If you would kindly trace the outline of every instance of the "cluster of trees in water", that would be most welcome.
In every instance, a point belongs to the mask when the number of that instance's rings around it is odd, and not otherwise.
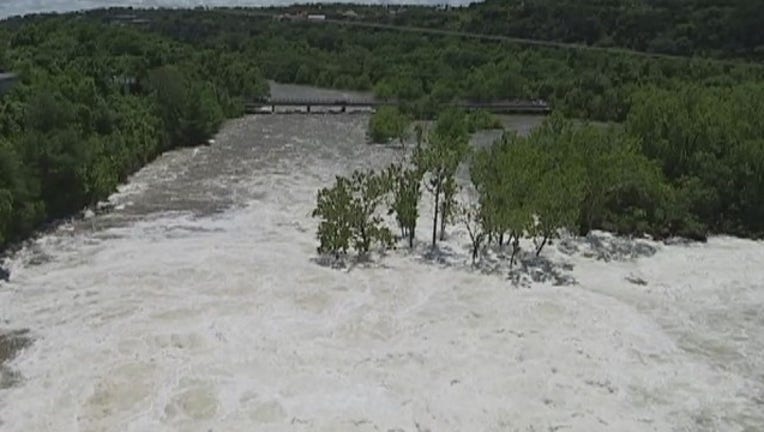
[[[266,78],[282,82],[371,91],[379,97],[403,100],[401,109],[381,110],[371,133],[378,140],[400,137],[410,119],[434,118],[448,102],[463,99],[544,99],[566,117],[625,122],[623,139],[658,172],[660,185],[691,211],[683,226],[701,226],[713,231],[750,235],[761,234],[761,191],[755,151],[761,151],[761,122],[754,115],[760,107],[764,69],[760,65],[711,61],[703,58],[669,59],[590,51],[531,47],[453,37],[379,31],[360,31],[350,27],[282,21],[248,15],[244,10],[197,10],[129,11],[142,19],[140,29],[114,24],[114,18],[126,10],[105,10],[59,16],[38,16],[10,19],[0,23],[0,68],[17,72],[22,81],[0,100],[0,245],[23,237],[47,221],[68,215],[108,195],[126,176],[168,148],[204,143],[226,117],[241,115],[244,100],[268,95]],[[413,25],[443,24],[458,29],[470,29],[480,15],[497,8],[519,14],[515,2],[491,2],[448,13],[414,7],[395,16]],[[640,195],[607,204],[633,214],[635,228],[655,232],[664,209],[629,206]],[[702,40],[729,41],[730,37],[720,29],[715,33],[690,33],[693,54],[706,52]],[[526,1],[528,17],[557,16],[554,11],[571,5]],[[533,26],[535,32],[547,32],[545,39],[580,40],[575,30],[569,38],[554,33],[559,26]],[[470,128],[488,127],[496,123],[488,115],[475,114]],[[596,218],[592,224],[620,230],[627,224]],[[360,13],[390,16],[387,9],[358,7]],[[607,32],[616,46],[643,47]],[[634,9],[629,7],[608,12],[619,22]],[[485,19],[486,31],[509,15]],[[674,21],[663,21],[661,25],[672,28]],[[614,133],[602,141],[622,138]],[[758,42],[751,40],[744,52]]]
[[[382,106],[375,112],[371,116],[369,120],[369,137],[372,143],[386,143],[396,139],[400,144],[402,148],[405,146],[405,141],[409,133],[409,128],[412,121],[412,117],[398,107],[392,106]],[[465,125],[468,132],[472,133],[480,130],[495,129],[503,129],[503,126],[499,118],[487,110],[479,109],[465,113]]]
[[[337,176],[334,185],[320,190],[313,216],[321,219],[318,229],[319,252],[337,256],[347,253],[350,248],[364,254],[376,243],[386,247],[393,247],[395,238],[380,213],[380,207],[386,203],[388,207],[388,214],[394,214],[400,228],[401,236],[407,239],[410,247],[414,246],[420,201],[423,183],[434,198],[433,231],[433,247],[437,240],[438,221],[442,238],[445,234],[446,223],[455,210],[458,187],[455,177],[457,169],[470,150],[468,142],[469,136],[464,113],[451,110],[443,113],[438,119],[432,131],[426,132],[421,124],[416,126],[416,146],[406,163],[393,164],[382,171],[354,171],[349,178]],[[401,142],[406,138],[400,135]]]
[[[334,185],[319,190],[315,215],[321,219],[318,230],[319,252],[340,256],[352,249],[364,255],[375,243],[385,248],[394,247],[397,238],[386,224],[384,213],[395,215],[401,235],[413,247],[423,186],[434,200],[432,246],[444,238],[447,223],[463,223],[472,241],[473,262],[488,242],[513,245],[513,260],[523,237],[532,237],[539,254],[549,239],[565,231],[584,235],[595,228],[631,235],[648,234],[656,238],[675,236],[704,240],[708,233],[731,233],[744,236],[764,237],[764,124],[758,115],[764,107],[764,87],[752,86],[728,92],[689,85],[676,91],[644,89],[636,95],[634,104],[625,124],[605,126],[574,122],[555,114],[525,137],[510,131],[488,149],[473,150],[468,144],[468,114],[450,110],[442,113],[429,133],[416,125],[416,145],[406,163],[392,165],[381,172],[355,172],[348,178],[338,176]],[[457,202],[461,185],[454,178],[461,163],[469,166],[470,182],[466,186],[478,197]],[[402,141],[406,134],[396,135]]]

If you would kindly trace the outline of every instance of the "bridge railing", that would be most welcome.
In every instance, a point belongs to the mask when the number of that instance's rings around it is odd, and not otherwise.
[[[288,106],[303,106],[307,107],[316,106],[362,107],[396,106],[405,102],[397,100],[382,100],[371,98],[358,98],[354,97],[338,98],[299,98],[277,97],[250,101],[245,104],[247,111],[265,107]],[[508,101],[485,101],[463,100],[449,103],[447,105],[465,109],[485,109],[497,112],[530,112],[545,113],[551,111],[550,106],[544,101],[539,100],[533,101],[514,100]]]
[[[248,104],[257,105],[331,105],[364,104],[369,105],[388,104],[399,103],[396,101],[388,101],[369,98],[368,99],[362,98],[280,98],[272,98],[248,101]]]

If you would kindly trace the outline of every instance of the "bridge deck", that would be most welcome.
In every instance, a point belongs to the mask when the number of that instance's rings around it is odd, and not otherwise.
[[[266,101],[252,101],[247,103],[247,105],[260,106],[319,106],[363,106],[367,107],[374,106],[399,105],[398,101],[384,101],[369,99],[308,99],[286,98],[274,98]]]
[[[272,98],[267,100],[255,101],[250,101],[245,104],[245,110],[250,113],[259,112],[270,107],[274,112],[276,107],[304,107],[309,111],[311,107],[336,107],[344,109],[348,107],[358,107],[373,108],[383,106],[397,106],[403,103],[396,100],[383,100],[356,98],[340,98],[336,99],[318,98]],[[551,111],[550,106],[544,102],[520,101],[460,101],[447,104],[464,109],[484,109],[492,112],[513,113],[547,113]]]

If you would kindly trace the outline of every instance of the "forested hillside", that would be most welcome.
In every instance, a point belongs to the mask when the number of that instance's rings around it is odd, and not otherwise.
[[[759,0],[489,0],[474,3],[467,8],[456,8],[437,16],[428,12],[426,8],[406,8],[405,12],[392,15],[367,13],[376,21],[408,25],[418,25],[539,40],[586,44],[591,46],[614,47],[664,54],[710,56],[718,58],[741,58],[764,60],[764,8]]]
[[[705,55],[719,57],[739,57],[764,60],[764,8],[759,0],[638,0],[634,1],[602,0],[528,0],[522,1],[488,0],[486,4],[472,7],[464,28],[492,33],[605,46],[618,46],[642,51],[686,55]]]

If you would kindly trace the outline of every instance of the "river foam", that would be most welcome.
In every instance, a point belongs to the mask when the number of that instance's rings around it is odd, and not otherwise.
[[[170,152],[135,175],[111,200],[115,211],[68,224],[34,242],[12,259],[13,283],[0,285],[0,314],[10,328],[28,328],[34,341],[8,365],[22,377],[15,386],[0,390],[0,428],[4,431],[467,431],[563,430],[588,431],[758,430],[764,427],[764,286],[764,244],[731,238],[712,238],[707,245],[667,245],[646,242],[657,250],[652,257],[606,261],[551,245],[544,256],[565,265],[577,285],[556,286],[551,283],[512,284],[504,271],[488,273],[470,268],[466,232],[455,226],[436,260],[426,254],[429,204],[423,203],[418,249],[404,249],[340,271],[315,264],[315,221],[310,216],[317,189],[352,169],[379,166],[401,157],[399,150],[365,145],[366,116],[251,116],[231,122],[217,137],[214,146]]]

